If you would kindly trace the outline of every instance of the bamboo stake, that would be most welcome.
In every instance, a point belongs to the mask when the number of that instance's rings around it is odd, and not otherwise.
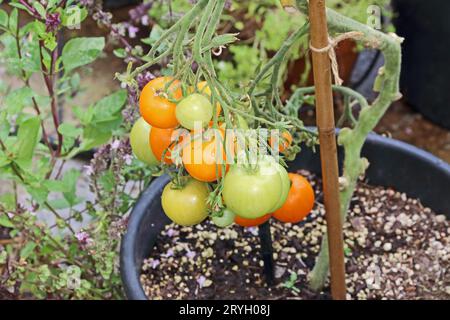
[[[316,118],[319,135],[323,185],[328,237],[330,263],[331,285],[331,291],[333,299],[338,300],[346,300],[345,271],[342,226],[340,215],[339,188],[339,178],[334,114],[333,109],[333,103],[331,73],[331,67],[328,51],[316,52],[312,49],[314,79],[316,90]],[[311,46],[318,49],[329,47],[329,39],[325,4],[325,0],[309,0],[309,14],[311,29]]]

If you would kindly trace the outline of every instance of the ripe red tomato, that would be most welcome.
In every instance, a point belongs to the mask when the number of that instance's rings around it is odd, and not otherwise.
[[[255,227],[260,225],[264,223],[270,219],[271,218],[271,214],[268,214],[256,219],[247,219],[236,215],[235,218],[235,223],[243,227]]]
[[[154,127],[165,129],[177,127],[178,123],[176,116],[176,104],[170,101],[169,98],[179,100],[182,96],[182,92],[180,82],[170,77],[159,77],[149,82],[143,89],[140,96],[140,112],[145,121]],[[173,81],[166,92],[166,86],[169,82]]]
[[[291,181],[291,185],[287,199],[281,208],[277,210],[273,213],[273,217],[283,222],[290,223],[297,223],[301,221],[310,213],[314,206],[315,197],[313,188],[306,178],[297,174],[289,173],[289,177]]]

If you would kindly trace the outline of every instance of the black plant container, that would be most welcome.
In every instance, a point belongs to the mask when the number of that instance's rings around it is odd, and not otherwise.
[[[396,188],[394,189],[404,192],[410,196],[420,199],[424,205],[428,206],[438,213],[447,215],[450,219],[450,165],[428,153],[410,145],[394,140],[375,135],[371,135],[367,141],[362,154],[368,158],[371,164],[367,174],[370,184]],[[155,180],[142,195],[134,208],[129,221],[127,233],[123,237],[120,256],[121,274],[126,295],[130,299],[142,300],[147,299],[139,280],[142,261],[149,256],[159,233],[169,221],[163,212],[161,206],[161,194],[164,187],[169,181],[169,176],[162,176]],[[320,159],[318,154],[313,153],[306,148],[294,162],[290,163],[290,171],[301,169],[307,169],[316,173],[320,173]]]
[[[450,0],[393,0],[396,15],[395,24],[399,35],[406,38],[403,47],[404,54],[401,83],[403,93],[411,106],[435,123],[450,129],[450,92],[449,88],[450,78],[450,66],[449,62],[450,52],[449,40],[450,36]]]

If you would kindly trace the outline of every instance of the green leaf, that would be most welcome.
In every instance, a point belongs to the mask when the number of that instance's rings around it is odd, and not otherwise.
[[[75,169],[70,169],[72,170],[67,171],[64,176],[62,180],[64,186],[64,190],[66,190],[63,194],[64,197],[72,206],[76,204],[77,200],[76,191],[76,184],[80,173],[79,171]]]
[[[3,151],[4,150],[0,150],[0,168],[2,168],[10,164],[11,162],[11,161]]]
[[[117,57],[122,59],[126,57],[127,56],[126,51],[126,50],[122,48],[118,48],[118,49],[113,50],[114,55]]]
[[[7,112],[12,115],[21,112],[25,106],[31,106],[32,98],[34,94],[30,87],[22,87],[22,88],[15,90],[8,94],[4,102],[5,107]]]
[[[101,131],[97,128],[94,126],[90,126],[86,127],[83,133],[83,140],[80,146],[80,148],[79,152],[89,150],[93,148],[97,147],[107,142],[112,137],[112,133],[111,132],[107,132]]]
[[[2,226],[8,228],[14,228],[14,225],[9,219],[6,215],[8,213],[4,213],[0,214],[0,226]]]
[[[49,0],[46,7],[47,9],[51,9],[51,8],[55,7],[55,6],[58,2],[60,0]]]
[[[21,123],[18,130],[17,139],[17,145],[15,154],[17,162],[21,162],[21,164],[25,164],[31,161],[39,138],[40,128],[41,123],[39,117],[31,117]]]
[[[65,72],[67,73],[76,68],[90,63],[96,60],[99,56],[103,50],[105,45],[105,41],[103,37],[97,37],[87,38],[83,37],[81,38],[76,38],[69,40],[63,49],[62,54],[62,60],[65,68]]]
[[[38,1],[33,1],[33,6],[42,18],[45,18],[46,16],[46,11],[43,5]]]
[[[45,180],[43,183],[43,184],[49,191],[54,192],[61,192],[65,191],[63,182],[59,180]]]
[[[103,119],[108,117],[121,111],[123,107],[127,100],[127,94],[126,90],[118,90],[112,94],[103,98],[95,104],[95,112],[94,119]]]
[[[141,42],[148,45],[153,46],[161,37],[165,30],[158,25],[156,23],[152,28],[152,29],[148,38],[142,39]],[[156,51],[160,52],[164,51],[169,48],[169,42],[167,41],[163,41]]]
[[[0,26],[7,27],[8,25],[8,15],[4,10],[0,10]]]
[[[14,8],[11,13],[9,19],[9,28],[13,34],[16,34],[17,32],[18,16],[18,12],[17,8]]]
[[[80,24],[85,20],[88,15],[88,11],[87,9],[83,7],[81,8],[75,5],[71,6],[68,6],[63,12],[61,17],[61,21],[62,25],[70,29],[73,28],[79,28]]]
[[[111,170],[107,170],[100,178],[99,181],[102,186],[106,192],[110,192],[114,190],[115,184],[116,184],[114,175],[112,171]]]
[[[23,259],[27,259],[37,246],[36,243],[32,242],[28,242],[21,250],[20,253],[20,257]]]
[[[25,11],[32,15],[32,13],[27,7],[20,3],[12,2],[10,2],[9,5],[11,6]]]
[[[0,112],[0,139],[2,140],[6,140],[6,139],[9,135],[11,127],[11,125],[9,121],[8,122],[7,114],[5,111],[1,111],[3,112]]]
[[[49,51],[51,51],[55,50],[58,44],[57,43],[56,37],[54,34],[50,33],[46,33],[43,37],[44,43],[45,48],[49,49]]]
[[[58,198],[60,199],[49,200],[48,202],[54,209],[59,210],[70,208],[72,205],[64,198]],[[81,198],[80,200],[82,200]]]
[[[42,184],[43,185],[29,185],[25,186],[25,187],[27,191],[38,204],[42,206],[47,200],[47,199],[49,192],[47,188]]]
[[[85,125],[85,126],[90,124],[91,123],[94,116],[95,111],[93,107],[91,106],[86,109],[81,107],[75,106],[72,110],[76,118],[77,118],[80,120],[81,124]]]
[[[11,192],[7,193],[6,193],[0,196],[0,202],[4,207],[6,210],[11,211],[15,210],[16,204],[15,198],[15,194]]]
[[[73,124],[67,123],[62,123],[58,128],[59,133],[60,133],[65,137],[69,137],[76,138],[82,134],[83,132],[84,131],[80,128],[75,127]]]

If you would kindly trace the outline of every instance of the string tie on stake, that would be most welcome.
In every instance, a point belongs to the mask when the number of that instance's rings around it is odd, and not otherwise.
[[[313,51],[317,53],[324,53],[328,52],[331,63],[331,66],[334,79],[336,85],[340,86],[344,83],[341,77],[340,79],[339,72],[339,68],[336,55],[335,48],[340,42],[344,40],[351,39],[357,40],[362,38],[363,33],[354,31],[352,32],[345,33],[333,38],[329,37],[329,42],[327,46],[323,48],[316,48],[310,43],[309,47]]]

